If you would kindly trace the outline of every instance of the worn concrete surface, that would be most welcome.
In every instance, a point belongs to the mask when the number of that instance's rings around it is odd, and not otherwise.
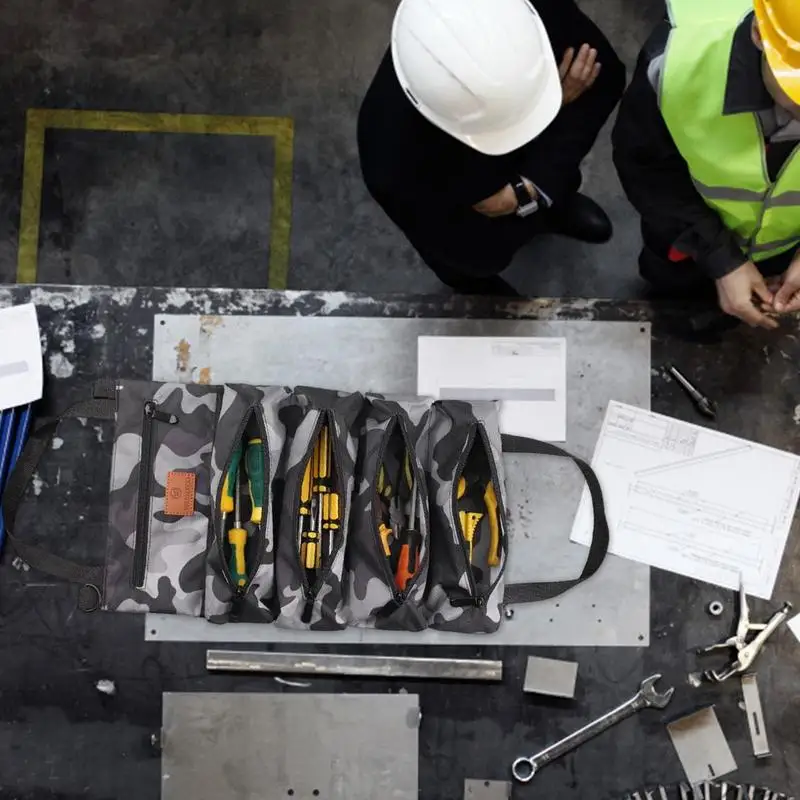
[[[292,116],[296,125],[292,254],[288,283],[292,288],[436,292],[440,285],[367,194],[359,175],[355,137],[356,112],[387,42],[396,0],[338,0],[312,5],[300,0],[217,2],[213,0],[145,0],[100,4],[84,0],[6,0],[0,8],[0,233],[0,282],[15,277],[25,111],[30,107]],[[47,135],[39,278],[48,282],[251,287],[266,286],[271,163],[270,143],[218,137],[199,142],[188,136],[61,132]],[[637,291],[638,223],[622,193],[612,165],[607,131],[585,165],[585,190],[606,206],[618,229],[613,243],[597,248],[557,238],[539,241],[519,255],[507,274],[518,287],[535,295],[628,296]],[[661,0],[578,0],[599,23],[626,62],[631,66],[641,43],[664,9]]]
[[[694,650],[729,633],[736,613],[733,593],[654,569],[650,648],[494,648],[474,636],[462,646],[443,648],[437,656],[503,659],[504,682],[483,687],[443,682],[311,678],[314,691],[364,693],[413,692],[421,695],[420,800],[462,800],[464,779],[507,780],[511,759],[540,750],[626,699],[644,676],[659,672],[677,691],[668,710],[645,712],[542,771],[528,787],[514,787],[516,800],[612,800],[640,786],[676,782],[683,774],[663,724],[713,703],[740,768],[732,778],[800,796],[800,696],[797,691],[797,642],[788,630],[778,631],[756,665],[773,757],[760,761],[753,758],[746,718],[739,705],[740,682],[691,689],[685,675],[699,666]],[[297,692],[265,675],[207,674],[204,645],[143,641],[143,619],[137,614],[85,614],[76,610],[77,587],[32,570],[28,573],[7,557],[0,566],[0,792],[1,800],[150,800],[159,796],[161,764],[149,741],[160,726],[163,691]],[[41,415],[45,416],[86,395],[88,385],[98,377],[148,378],[151,368],[155,317],[161,313],[223,314],[260,312],[286,316],[450,317],[460,319],[649,320],[655,309],[639,302],[534,301],[510,304],[460,298],[442,303],[407,298],[242,290],[111,290],[100,287],[0,288],[0,305],[31,300],[38,306],[51,378]],[[800,453],[797,395],[800,391],[798,321],[793,321],[781,340],[768,332],[739,328],[715,346],[685,342],[669,333],[665,314],[683,316],[684,308],[661,307],[653,322],[653,364],[674,360],[720,403],[718,429]],[[65,423],[43,463],[15,530],[26,538],[83,563],[102,562],[107,501],[95,488],[107,483],[111,451],[107,423]],[[580,663],[574,701],[521,695],[527,656],[536,654]],[[653,409],[694,423],[698,417],[678,386],[659,370],[653,373]],[[774,600],[800,602],[800,540],[795,525]],[[767,619],[775,605],[752,599],[753,620]],[[716,620],[705,612],[711,599],[725,602],[725,616]],[[117,692],[111,697],[95,688],[98,680],[113,681]],[[414,645],[392,651],[399,655],[431,655]],[[274,800],[276,784],[266,775],[264,797]],[[720,655],[707,666],[722,665],[726,656]]]

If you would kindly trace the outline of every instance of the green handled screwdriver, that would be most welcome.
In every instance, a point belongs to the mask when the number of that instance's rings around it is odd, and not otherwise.
[[[262,524],[265,489],[265,460],[262,438],[253,438],[248,441],[245,457],[245,464],[248,478],[251,506],[251,514],[250,521],[256,525]]]
[[[225,476],[221,500],[221,509],[223,516],[223,528],[227,514],[235,512],[235,505],[238,479],[238,473],[242,456],[242,447],[240,443],[233,451],[229,468]]]

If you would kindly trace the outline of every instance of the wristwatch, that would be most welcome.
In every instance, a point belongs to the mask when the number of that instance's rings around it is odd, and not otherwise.
[[[539,209],[539,205],[538,200],[532,197],[523,179],[520,177],[516,182],[512,183],[512,186],[518,201],[518,207],[516,211],[517,216],[524,218],[536,213]]]

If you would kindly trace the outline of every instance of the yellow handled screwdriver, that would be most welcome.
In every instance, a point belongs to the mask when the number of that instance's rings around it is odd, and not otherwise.
[[[235,517],[234,527],[228,531],[228,541],[231,547],[229,570],[231,578],[238,588],[247,585],[246,556],[247,532],[241,525],[241,486],[240,473],[237,472],[234,501]]]
[[[490,543],[488,565],[492,567],[499,566],[501,560],[500,531],[498,502],[494,486],[491,480],[486,487],[484,495],[484,501],[488,512],[490,531]]]

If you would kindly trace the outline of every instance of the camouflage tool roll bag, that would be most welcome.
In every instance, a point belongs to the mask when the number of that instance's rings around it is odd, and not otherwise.
[[[36,569],[80,584],[79,605],[85,610],[172,613],[205,617],[212,622],[262,622],[295,629],[334,630],[350,626],[417,631],[429,628],[470,633],[491,633],[500,626],[503,606],[552,598],[593,575],[603,562],[609,543],[601,489],[590,466],[555,446],[523,437],[500,436],[497,404],[417,398],[400,399],[300,387],[213,386],[123,381],[97,384],[93,398],[73,405],[57,419],[41,423],[31,437],[6,488],[3,507],[9,539],[19,556]],[[105,564],[82,566],[24,540],[16,529],[16,515],[42,456],[51,446],[59,421],[70,417],[115,421]],[[595,514],[594,537],[582,575],[571,581],[504,584],[509,548],[502,452],[571,457],[586,478]]]

